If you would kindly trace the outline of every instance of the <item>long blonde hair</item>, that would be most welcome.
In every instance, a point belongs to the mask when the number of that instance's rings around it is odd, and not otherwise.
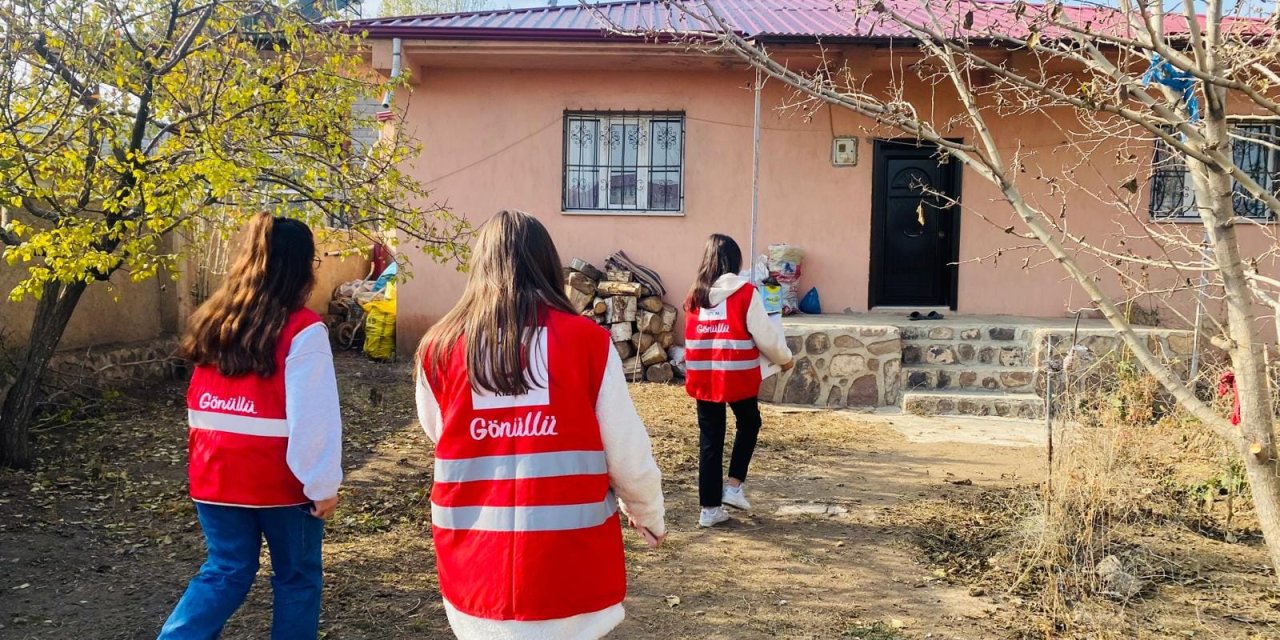
[[[269,213],[254,215],[246,230],[246,248],[233,265],[222,285],[194,314],[180,347],[183,356],[199,365],[216,365],[220,373],[227,376],[236,376],[253,372],[266,378],[276,371],[276,346],[290,314],[304,305],[315,283],[314,263],[315,247],[312,232],[303,222],[285,218],[273,218]]]
[[[527,394],[533,384],[528,373],[528,356],[536,331],[548,309],[575,313],[564,292],[561,260],[547,230],[535,217],[520,211],[503,209],[478,230],[473,248],[467,285],[459,301],[420,341],[417,359],[430,380],[438,379],[459,341],[463,341],[470,384],[473,390],[503,395]]]

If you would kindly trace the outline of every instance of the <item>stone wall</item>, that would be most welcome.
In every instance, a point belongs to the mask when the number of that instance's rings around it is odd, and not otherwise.
[[[1037,331],[1033,339],[1035,347],[1035,388],[1037,393],[1043,394],[1045,387],[1046,361],[1050,359],[1061,362],[1074,340],[1088,350],[1088,362],[1085,370],[1077,370],[1085,376],[1105,376],[1113,369],[1115,359],[1128,352],[1122,340],[1117,334],[1109,330],[1083,330],[1073,336],[1072,330],[1047,329]],[[1184,379],[1189,373],[1194,344],[1193,332],[1187,330],[1135,327],[1135,331],[1146,341],[1147,347],[1173,370],[1175,374]],[[1210,344],[1207,337],[1203,337],[1200,346],[1202,369],[1214,367],[1223,360],[1224,354]]]
[[[903,344],[902,364],[905,371],[905,385],[907,389],[945,389],[963,391],[991,391],[1024,392],[1031,390],[1033,382],[1031,370],[1033,356],[1031,349],[1033,330],[1026,327],[995,324],[975,324],[968,327],[962,318],[945,325],[932,327],[922,323],[901,328]]]
[[[50,363],[49,375],[62,384],[80,387],[105,388],[121,388],[134,387],[159,381],[179,379],[187,374],[187,363],[176,355],[178,343],[176,338],[168,337],[157,340],[139,343],[93,347],[60,352]]]
[[[870,409],[898,404],[901,392],[900,373],[902,345],[898,328],[890,326],[847,326],[804,324],[786,324],[785,331],[789,348],[796,357],[793,370],[772,376],[763,381],[759,396],[761,400],[777,403],[842,408]]]

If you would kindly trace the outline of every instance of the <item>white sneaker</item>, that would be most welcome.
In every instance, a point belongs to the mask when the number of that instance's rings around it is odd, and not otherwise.
[[[725,522],[731,519],[726,510],[722,507],[702,508],[699,519],[699,526],[704,528],[714,526]]]
[[[722,497],[722,503],[729,506],[746,511],[751,511],[751,506],[745,496],[744,485],[740,485],[736,487],[726,485],[723,490]]]

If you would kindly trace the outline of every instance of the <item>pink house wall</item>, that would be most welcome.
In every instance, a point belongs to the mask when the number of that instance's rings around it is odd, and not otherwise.
[[[478,225],[501,208],[519,208],[537,215],[549,228],[565,261],[575,256],[598,263],[618,248],[659,272],[669,290],[668,301],[677,303],[693,277],[705,237],[712,232],[730,233],[746,249],[750,231],[752,103],[749,72],[718,70],[432,69],[417,70],[414,91],[397,99],[407,107],[407,131],[423,144],[423,152],[410,169],[432,189],[434,198]],[[806,117],[776,110],[787,96],[775,82],[765,91],[760,174],[759,252],[770,242],[798,244],[806,251],[803,286],[819,288],[825,312],[866,311],[870,249],[872,138],[852,113],[822,108]],[[685,112],[685,204],[682,216],[588,215],[561,213],[563,113],[567,110],[671,110]],[[1004,227],[1022,228],[993,185],[965,170],[960,194],[966,209],[961,225],[958,313],[1058,317],[1088,305],[1088,299],[1042,251],[1024,266],[1028,241],[1005,233]],[[1098,241],[1122,229],[1130,236],[1142,235],[1144,210],[1133,219],[1102,207],[1090,193],[1120,186],[1136,169],[1115,164],[1113,150],[1102,150],[1093,165],[1076,173],[1086,188],[1071,190],[1067,200],[1070,230]],[[401,288],[399,334],[404,351],[457,300],[466,276],[410,250],[414,278]],[[1077,154],[1063,146],[1067,136],[1046,118],[1012,117],[999,121],[999,136],[1011,152],[1020,147],[1030,154],[1020,177],[1030,194],[1049,194],[1039,175],[1061,175]],[[832,133],[860,138],[860,160],[856,167],[836,168],[829,163]],[[1247,229],[1249,249],[1260,251],[1272,242],[1266,233]],[[955,104],[923,87],[919,96],[921,105]],[[1164,225],[1199,238],[1198,225]],[[1108,288],[1118,295],[1123,290],[1107,275]],[[1057,211],[1057,200],[1044,197],[1045,207]],[[1011,250],[995,260],[992,256],[1000,248]]]

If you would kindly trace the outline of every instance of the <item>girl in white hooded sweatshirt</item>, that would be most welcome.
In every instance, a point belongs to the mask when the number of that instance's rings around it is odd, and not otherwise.
[[[721,234],[713,234],[708,240],[699,273],[685,301],[686,390],[696,400],[700,437],[699,479],[700,527],[711,527],[730,519],[723,505],[750,511],[744,485],[761,424],[757,397],[761,380],[760,357],[779,365],[784,372],[792,367],[792,358],[783,333],[769,318],[760,293],[753,284],[739,274],[742,269],[742,252],[733,239]],[[733,411],[737,428],[729,465],[727,486],[722,480],[724,443],[727,426],[726,404]]]

